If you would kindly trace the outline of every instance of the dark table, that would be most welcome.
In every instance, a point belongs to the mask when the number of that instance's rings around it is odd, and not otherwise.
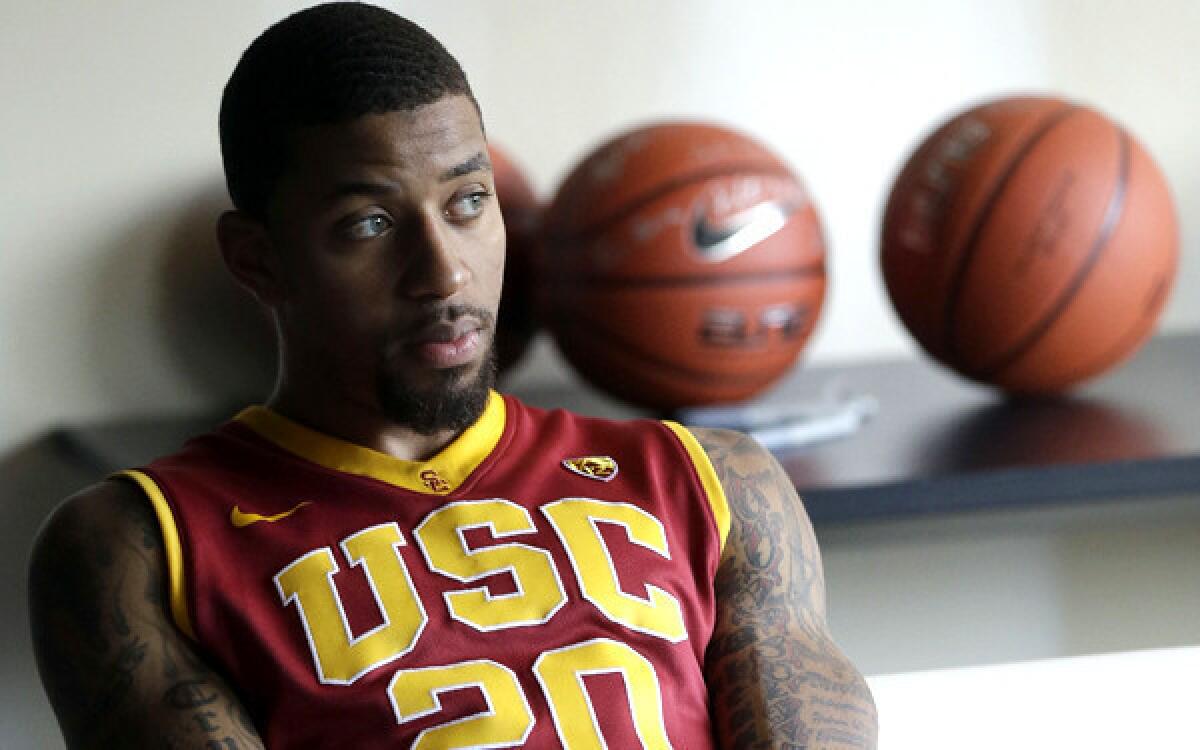
[[[1194,493],[1200,498],[1200,334],[1162,336],[1149,342],[1130,362],[1063,397],[1013,401],[993,390],[966,382],[926,361],[887,362],[800,374],[789,386],[801,389],[814,387],[822,377],[838,377],[845,388],[875,395],[880,406],[877,416],[852,437],[796,451],[779,457],[801,491],[814,521],[914,515],[972,508],[1034,506],[1111,498],[1132,498]]]
[[[903,517],[985,508],[1027,508],[1115,498],[1131,499],[1193,493],[1200,497],[1200,333],[1161,335],[1149,342],[1130,362],[1063,397],[1034,400],[1008,400],[995,391],[962,380],[922,358],[842,366],[800,368],[759,401],[768,405],[816,399],[833,383],[845,394],[874,396],[878,403],[877,414],[852,435],[776,452],[803,497],[815,523]],[[139,464],[175,448],[189,435],[210,428],[233,411],[210,417],[130,420],[60,430],[56,435],[62,446],[101,471]],[[516,394],[535,406],[562,406],[601,416],[633,416],[642,413],[575,383],[515,390]]]

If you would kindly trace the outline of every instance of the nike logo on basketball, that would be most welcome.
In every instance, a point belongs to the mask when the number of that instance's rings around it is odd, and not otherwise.
[[[231,509],[230,516],[230,520],[233,526],[237,528],[242,528],[258,522],[265,522],[274,523],[290,516],[303,507],[311,504],[311,501],[302,501],[292,508],[288,510],[274,515],[266,516],[251,512],[244,512],[236,505]]]
[[[795,211],[795,207],[773,201],[765,201],[729,217],[716,225],[712,225],[702,209],[693,224],[693,241],[702,259],[714,263],[725,261],[736,256],[780,230]]]

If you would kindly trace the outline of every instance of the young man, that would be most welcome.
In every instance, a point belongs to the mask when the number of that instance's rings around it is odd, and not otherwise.
[[[234,210],[219,218],[218,237],[229,270],[275,315],[281,372],[271,400],[141,470],[126,472],[70,498],[48,522],[36,545],[31,572],[32,622],[42,677],[70,747],[341,747],[793,748],[874,747],[875,713],[866,685],[826,633],[821,565],[811,528],[789,481],[769,454],[741,435],[647,420],[620,423],[536,410],[492,392],[491,349],[504,260],[504,238],[479,110],[458,64],[431,36],[405,20],[365,4],[332,4],[300,12],[268,30],[247,50],[226,88],[221,115],[222,151]]]

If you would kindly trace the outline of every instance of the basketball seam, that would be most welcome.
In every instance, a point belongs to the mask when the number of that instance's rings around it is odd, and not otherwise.
[[[1040,141],[1079,108],[1069,104],[1060,109],[1047,115],[1039,128],[1021,145],[995,183],[977,215],[965,242],[952,276],[944,309],[943,347],[951,361],[961,361],[956,339],[957,319],[955,314],[962,296],[967,274],[978,248],[979,240],[991,217],[992,213],[1003,197],[1010,183],[1021,165]]]
[[[991,366],[982,369],[981,377],[989,378],[1014,365],[1036,345],[1068,308],[1081,289],[1107,247],[1122,215],[1126,198],[1132,157],[1130,139],[1125,131],[1118,128],[1119,158],[1117,181],[1108,203],[1100,230],[1085,260],[1052,308],[1032,329],[1027,335]]]
[[[1145,335],[1157,320],[1157,315],[1144,313],[1136,318],[1126,331],[1100,354],[1092,358],[1086,365],[1082,365],[1067,372],[1058,379],[1062,382],[1072,383],[1095,375],[1131,355]]]
[[[672,178],[631,199],[607,216],[593,222],[573,233],[561,232],[550,226],[546,233],[546,244],[552,246],[568,239],[575,240],[587,240],[624,220],[648,203],[671,193],[690,184],[713,178],[733,175],[744,176],[782,176],[795,178],[791,171],[783,167],[772,168],[762,163],[739,162],[734,164],[701,170]],[[552,215],[554,211],[553,204],[548,212]]]
[[[572,288],[627,288],[632,289],[652,287],[667,288],[697,286],[719,286],[734,285],[777,280],[791,280],[825,275],[825,267],[823,263],[816,263],[800,267],[767,271],[746,272],[735,274],[708,274],[686,277],[658,276],[636,277],[621,277],[559,278],[553,280],[562,286]]]
[[[1094,357],[1086,364],[1073,369],[1059,379],[1064,383],[1074,382],[1097,374],[1109,366],[1126,358],[1139,348],[1148,331],[1153,328],[1164,305],[1169,288],[1178,268],[1178,255],[1166,270],[1160,274],[1153,286],[1154,292],[1153,302],[1143,307],[1141,314],[1131,323],[1127,331],[1120,336],[1102,353]]]

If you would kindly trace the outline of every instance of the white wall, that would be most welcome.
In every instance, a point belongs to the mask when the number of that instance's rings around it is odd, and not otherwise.
[[[1200,645],[1200,508],[1200,495],[1128,499],[1047,509],[996,511],[821,528],[818,533],[826,569],[831,629],[837,640],[867,674],[888,674],[1133,650]]]

